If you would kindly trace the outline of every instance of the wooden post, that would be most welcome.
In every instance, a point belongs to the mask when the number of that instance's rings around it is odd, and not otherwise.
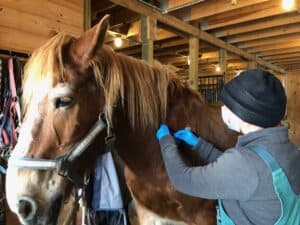
[[[189,39],[189,84],[193,90],[198,90],[198,74],[199,56],[199,40],[197,37],[191,36]]]
[[[83,23],[83,27],[84,31],[89,30],[87,29],[91,28],[91,0],[84,0],[84,6],[83,8],[84,12]]]
[[[219,66],[221,71],[224,75],[225,77],[227,73],[227,51],[224,49],[220,49],[219,52]]]
[[[257,63],[254,61],[249,61],[248,64],[247,69],[256,69],[257,67]]]
[[[155,39],[156,33],[156,20],[151,17],[147,16],[142,16],[141,19],[141,31],[142,51],[142,59],[149,63],[149,64],[153,64],[153,54],[154,50],[153,45]]]

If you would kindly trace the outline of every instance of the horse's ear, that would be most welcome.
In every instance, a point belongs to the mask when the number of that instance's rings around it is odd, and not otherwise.
[[[100,49],[103,45],[108,27],[109,27],[109,15],[105,15],[98,24],[93,27],[89,30],[84,33],[75,41],[71,44],[70,49],[70,54],[75,63],[80,65],[83,66],[88,66],[90,61],[95,55],[98,49]]]

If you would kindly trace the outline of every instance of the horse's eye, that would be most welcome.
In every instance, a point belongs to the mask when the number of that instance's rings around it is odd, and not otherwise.
[[[71,97],[66,97],[66,96],[64,97],[60,97],[55,100],[55,108],[59,108],[66,107],[70,106],[72,104],[73,100]]]

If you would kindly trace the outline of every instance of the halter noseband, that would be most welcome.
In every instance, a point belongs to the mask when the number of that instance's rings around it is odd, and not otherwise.
[[[19,169],[42,170],[51,171],[55,171],[60,175],[68,179],[78,188],[82,188],[84,185],[84,179],[79,176],[78,174],[71,170],[71,166],[72,162],[82,155],[101,131],[103,131],[106,126],[106,119],[101,118],[104,116],[99,115],[97,122],[93,126],[86,135],[86,136],[79,141],[71,150],[71,151],[61,156],[54,159],[33,158],[25,157],[15,157],[13,156],[9,158],[8,163],[8,167],[15,167]]]

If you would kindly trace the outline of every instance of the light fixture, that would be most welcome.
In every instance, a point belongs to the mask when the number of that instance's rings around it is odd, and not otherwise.
[[[216,66],[216,72],[220,72],[221,70],[220,66],[219,65],[218,63]]]
[[[187,56],[187,64],[190,65],[190,58],[191,57]]]
[[[116,37],[114,40],[114,45],[118,48],[120,48],[121,47],[123,42],[121,38],[120,37]]]
[[[295,0],[282,0],[282,5],[281,3],[282,9],[284,9],[286,11],[290,11],[294,8],[295,4]]]

